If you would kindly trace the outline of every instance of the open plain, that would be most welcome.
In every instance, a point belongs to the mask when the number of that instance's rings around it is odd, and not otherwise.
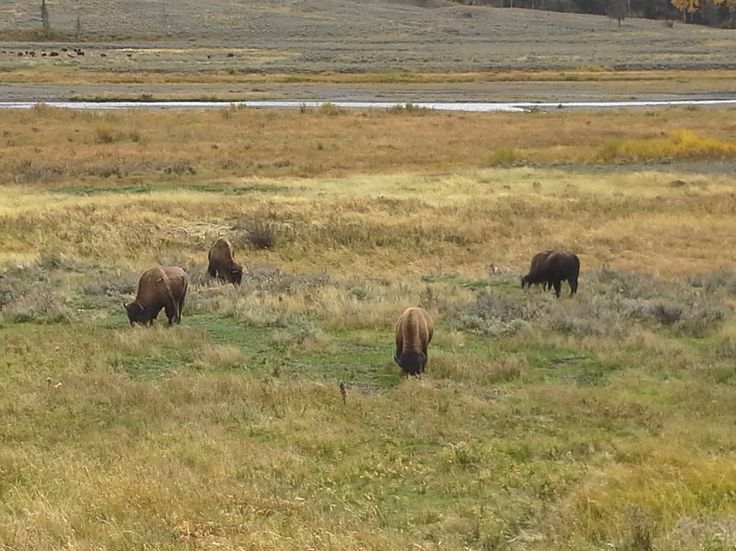
[[[736,250],[733,246],[736,210],[736,110],[691,108],[510,113],[440,113],[407,105],[388,110],[344,111],[331,104],[291,111],[232,108],[208,111],[86,112],[52,108],[42,103],[29,110],[0,113],[0,549],[462,550],[732,550],[736,544]],[[19,57],[17,51],[71,48],[71,42],[27,42],[30,14],[20,1],[0,6],[14,22],[0,48],[2,98],[29,93],[56,99],[77,94],[198,98],[202,86],[217,97],[240,100],[241,88],[272,99],[305,93],[384,94],[402,101],[411,89],[440,98],[474,99],[507,86],[508,99],[553,99],[560,89],[577,98],[731,93],[732,33],[629,19],[619,31],[609,19],[533,12],[544,24],[536,28],[516,10],[450,6],[440,2],[251,2],[220,26],[237,34],[209,33],[218,12],[233,15],[233,3],[211,2],[199,28],[167,12],[172,37],[141,26],[135,16],[103,19],[96,1],[79,3],[100,18],[97,40],[84,42],[85,56]],[[192,279],[180,326],[130,327],[122,304],[133,298],[140,273],[156,263],[180,265]],[[453,39],[477,25],[516,16],[520,26],[500,25],[496,42],[539,57],[542,47],[522,43],[519,33],[549,28],[549,58],[507,62],[498,71],[474,66]],[[420,378],[402,378],[394,361],[393,324],[405,307],[422,305],[436,319],[427,372]],[[533,253],[550,247],[574,250],[583,263],[579,289],[573,298],[519,286]],[[245,269],[240,287],[213,281],[206,273],[208,247],[218,237],[230,238]],[[179,44],[182,56],[202,57],[200,66],[158,68],[112,51],[131,44]],[[600,50],[576,47],[567,32],[582,21],[614,45]],[[227,47],[270,51],[264,69],[227,57]],[[74,20],[71,2],[48,2],[62,39]],[[644,66],[669,32],[682,50]],[[400,45],[429,59],[405,67],[388,53]],[[647,39],[619,49],[619,35],[633,30]],[[476,29],[478,55],[486,64],[491,46]],[[362,50],[375,57],[349,73]],[[138,1],[137,14],[164,4]],[[354,45],[333,33],[353,31]],[[295,13],[315,27],[294,24]],[[112,20],[131,28],[102,28]],[[638,70],[616,70],[625,60]],[[293,52],[276,60],[274,49]],[[372,34],[381,20],[386,34]]]

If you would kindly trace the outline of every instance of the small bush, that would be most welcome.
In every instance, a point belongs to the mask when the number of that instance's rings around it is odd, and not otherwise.
[[[84,272],[85,266],[81,262],[73,260],[61,254],[46,251],[42,251],[36,264],[40,269],[46,272],[57,270],[68,272]]]
[[[10,172],[15,183],[50,183],[59,180],[65,173],[59,168],[54,166],[38,165],[29,160],[24,160],[14,167],[12,167]]]
[[[245,242],[251,247],[258,250],[265,249],[272,249],[276,244],[276,238],[275,225],[272,221],[261,218],[253,218],[243,223],[243,227],[246,231]]]
[[[458,307],[449,313],[449,317],[461,328],[477,334],[494,336],[515,334],[527,328],[534,312],[529,309],[527,305],[506,295],[494,294],[483,291],[478,294],[474,303]]]
[[[83,290],[85,294],[95,296],[102,296],[116,298],[133,295],[135,294],[139,277],[136,273],[131,272],[126,274],[109,278],[97,278],[93,281],[88,283],[83,286]]]
[[[98,144],[109,144],[113,143],[118,140],[118,136],[115,131],[109,128],[105,127],[98,127],[95,129],[94,142]]]
[[[636,509],[630,512],[628,520],[629,532],[624,543],[624,548],[628,551],[652,551],[653,548],[652,541],[656,526],[653,520],[648,517],[641,509]]]
[[[191,165],[187,163],[181,162],[176,162],[163,168],[163,172],[166,174],[171,174],[179,176],[187,174],[191,174],[192,175],[196,174],[196,169]]]
[[[6,267],[4,271],[0,272],[0,309],[7,305],[19,300],[36,289],[51,286],[49,273],[37,265],[11,265]]]
[[[394,114],[406,114],[423,115],[429,113],[431,110],[425,107],[418,106],[414,104],[410,103],[404,104],[397,104],[388,109],[388,112]]]
[[[447,318],[459,328],[478,334],[497,336],[514,334],[527,329],[530,325],[539,326],[567,335],[580,336],[585,335],[619,337],[627,334],[639,324],[667,330],[675,334],[694,337],[704,336],[727,318],[731,311],[730,306],[716,296],[692,286],[685,280],[667,280],[644,274],[605,269],[587,274],[580,293],[572,299],[565,297],[558,300],[548,295],[535,294],[521,295],[480,292],[473,303],[446,307]],[[711,287],[719,290],[722,285],[713,283]]]
[[[689,336],[702,336],[727,317],[730,309],[717,300],[688,285],[686,281],[668,280],[633,272],[621,272],[607,268],[588,275],[590,292],[583,292],[572,305],[557,302],[550,306],[545,314],[548,326],[563,333],[619,336],[626,333],[634,322],[639,322],[666,328],[674,333]]]
[[[730,293],[736,293],[736,271],[731,270],[722,269],[690,277],[688,282],[694,287],[703,289],[708,293],[714,293],[720,290],[724,290]]]
[[[336,116],[341,114],[345,111],[334,104],[330,103],[331,102],[327,102],[320,105],[319,109],[319,113],[323,115],[330,116]]]
[[[499,167],[512,166],[519,163],[522,159],[520,153],[514,148],[500,147],[493,150],[489,159],[489,166]]]
[[[720,357],[726,359],[732,360],[736,360],[736,338],[730,337],[720,342],[716,347],[716,354]]]
[[[19,323],[28,322],[53,323],[67,321],[70,319],[70,311],[64,305],[62,299],[55,290],[48,288],[34,290],[34,291],[9,304],[2,309],[2,316],[6,321]]]

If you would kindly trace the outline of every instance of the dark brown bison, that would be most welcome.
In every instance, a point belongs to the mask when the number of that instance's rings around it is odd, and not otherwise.
[[[529,285],[537,283],[545,283],[550,287],[554,288],[556,296],[559,298],[561,289],[561,282],[566,279],[570,286],[571,296],[577,292],[580,267],[580,263],[578,257],[573,253],[566,251],[553,251],[539,264],[534,268],[522,279],[522,285]]]
[[[397,321],[395,328],[396,350],[394,359],[406,375],[419,375],[424,371],[428,359],[427,350],[433,334],[433,321],[428,312],[421,308],[411,307],[404,311]]]
[[[219,238],[211,245],[208,255],[209,264],[207,270],[210,276],[238,285],[241,283],[243,270],[241,265],[234,261],[234,250],[232,244],[227,239]]]
[[[541,283],[544,291],[548,286],[548,281],[531,281],[529,276],[533,277],[533,274],[536,274],[542,264],[554,250],[552,249],[548,249],[535,254],[532,259],[529,273],[521,278],[521,282],[522,288]]]
[[[144,272],[139,281],[136,298],[130,304],[124,304],[131,325],[138,323],[145,325],[151,325],[161,309],[164,308],[169,324],[181,322],[181,315],[188,286],[188,276],[184,270],[175,266],[157,266]]]

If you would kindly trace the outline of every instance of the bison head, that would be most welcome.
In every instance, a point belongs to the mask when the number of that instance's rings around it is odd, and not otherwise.
[[[404,352],[398,358],[395,354],[394,359],[401,368],[403,372],[409,375],[419,375],[424,372],[427,361],[427,355],[422,352]]]
[[[241,266],[238,264],[233,264],[230,270],[229,277],[230,282],[236,285],[240,285],[241,283],[243,271]]]
[[[145,319],[145,311],[144,307],[140,304],[136,302],[132,302],[128,304],[123,304],[128,316],[129,321],[132,327],[136,323],[144,323],[148,320]]]
[[[522,276],[521,279],[521,285],[522,289],[527,288],[525,287],[529,286],[528,276]]]

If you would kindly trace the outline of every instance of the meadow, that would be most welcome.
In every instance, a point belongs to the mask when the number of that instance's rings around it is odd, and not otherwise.
[[[240,109],[194,112],[73,112],[39,106],[31,110],[0,112],[0,438],[0,549],[513,549],[726,550],[736,546],[736,410],[733,399],[736,350],[736,252],[731,246],[736,212],[734,110],[723,109],[499,114],[440,113],[406,106],[386,111],[345,112],[332,106],[291,111]],[[130,327],[121,304],[133,296],[140,272],[157,262],[184,266],[192,280],[181,326]],[[405,307],[422,304],[437,319],[426,375],[407,380],[393,362],[393,323]],[[534,252],[549,247],[572,249],[582,260],[581,288],[574,298],[520,288],[519,280]],[[220,284],[205,277],[207,248],[218,235],[231,238],[246,269],[241,287]]]

